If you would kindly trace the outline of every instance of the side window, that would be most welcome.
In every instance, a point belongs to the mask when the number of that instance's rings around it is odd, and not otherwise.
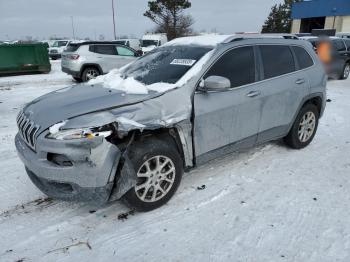
[[[115,47],[112,45],[94,45],[93,52],[100,54],[111,55],[117,55],[117,53]]]
[[[346,51],[346,47],[343,41],[344,40],[338,39],[333,41],[332,41],[334,46],[336,50],[341,52],[342,51]]]
[[[292,53],[289,46],[276,45],[269,45],[263,46],[263,44],[260,48],[263,63],[264,71],[264,79],[272,78],[289,73],[295,71],[295,65]]]
[[[295,46],[292,47],[292,48],[297,58],[300,69],[304,69],[312,66],[313,65],[313,61],[312,59],[305,49],[301,47]]]
[[[135,56],[134,52],[126,48],[119,46],[116,47],[118,55],[123,56]]]
[[[231,88],[236,87],[244,85],[255,82],[255,65],[254,52],[253,47],[240,47],[229,51],[220,58],[209,70],[204,78],[215,75],[216,76],[220,76],[228,78],[231,82]]]

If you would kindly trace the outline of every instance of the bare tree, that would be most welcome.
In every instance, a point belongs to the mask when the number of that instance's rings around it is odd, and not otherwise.
[[[150,18],[153,22],[157,24],[156,32],[165,33],[167,34],[169,41],[177,37],[188,35],[192,32],[191,26],[193,25],[194,21],[192,17],[183,13],[184,10],[191,7],[191,3],[187,0],[153,0],[148,2],[149,9],[143,15]]]

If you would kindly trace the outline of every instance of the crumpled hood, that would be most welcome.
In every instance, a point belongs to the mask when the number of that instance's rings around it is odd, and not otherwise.
[[[123,92],[116,90],[105,88],[99,85],[89,86],[91,85],[78,85],[69,87],[49,93],[34,100],[25,106],[23,110],[25,115],[37,125],[40,125],[39,133],[59,122],[78,116],[98,111],[121,107],[127,105],[138,103],[161,95],[161,93],[155,92],[150,92],[147,94],[126,94]]]

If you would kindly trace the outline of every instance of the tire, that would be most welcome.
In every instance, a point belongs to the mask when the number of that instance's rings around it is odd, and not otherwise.
[[[319,117],[319,113],[318,109],[314,104],[308,103],[302,107],[296,118],[296,119],[289,133],[284,139],[285,143],[290,147],[294,149],[301,149],[309,145],[313,139],[316,133],[318,125]],[[301,123],[306,121],[306,125]]]
[[[349,77],[350,73],[350,63],[346,63],[341,74],[339,78],[341,80],[345,80]]]
[[[146,212],[157,208],[168,202],[175,193],[181,181],[183,173],[183,162],[177,149],[174,143],[167,141],[155,138],[151,138],[137,143],[130,149],[129,157],[137,173],[138,178],[136,186],[128,191],[123,197],[124,202],[129,206],[137,211]],[[157,158],[158,160],[158,165],[160,169],[157,170]]]
[[[73,78],[76,82],[81,83],[82,82],[82,78],[78,77],[73,77]]]
[[[101,74],[98,68],[94,67],[88,67],[86,68],[85,68],[82,74],[82,81],[85,82],[89,81],[90,80],[95,78]]]

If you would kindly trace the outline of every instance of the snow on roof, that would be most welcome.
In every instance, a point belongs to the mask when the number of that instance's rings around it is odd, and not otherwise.
[[[211,46],[215,46],[220,43],[224,42],[224,41],[229,38],[233,36],[231,35],[199,35],[201,36],[197,36],[185,37],[177,38],[165,44],[166,46],[175,45],[192,45]]]

